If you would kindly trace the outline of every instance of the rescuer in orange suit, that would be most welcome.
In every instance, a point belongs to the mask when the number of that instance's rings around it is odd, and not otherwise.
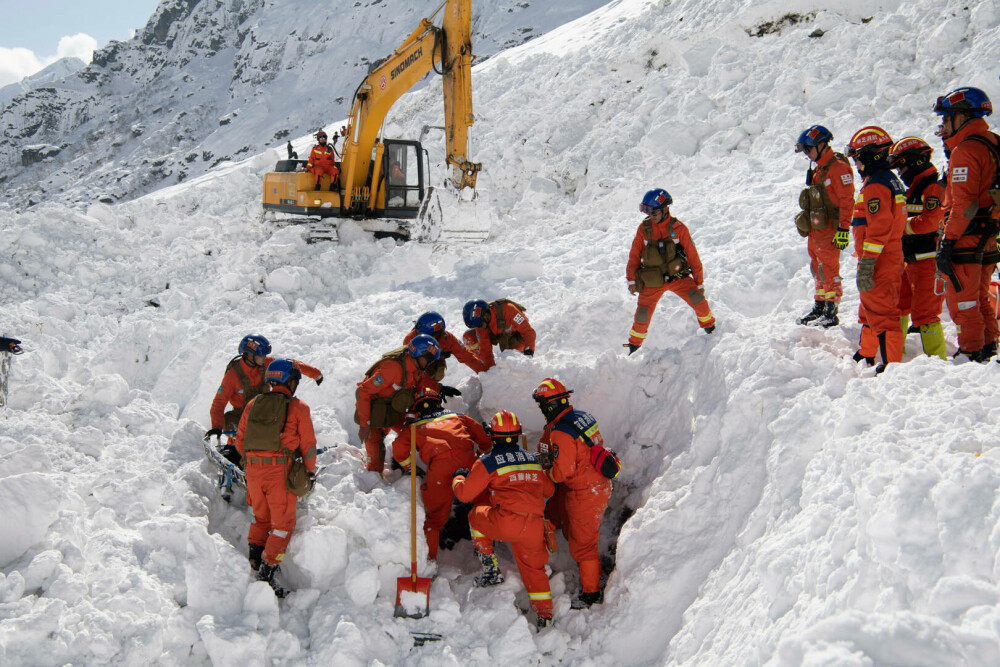
[[[443,360],[453,355],[459,362],[464,364],[477,373],[487,370],[478,356],[470,350],[451,333],[446,330],[444,318],[439,313],[431,311],[423,314],[417,319],[413,328],[404,339],[405,345],[416,336],[420,334],[430,335],[440,344],[441,354],[438,363],[443,365]]]
[[[335,162],[336,155],[333,147],[327,144],[327,134],[321,130],[316,135],[317,144],[312,147],[306,169],[315,175],[315,190],[321,190],[321,179],[324,174],[330,175],[329,191],[333,192],[339,177],[339,170]]]
[[[678,295],[694,310],[701,328],[707,333],[714,332],[716,320],[704,295],[702,264],[688,229],[683,223],[670,215],[669,208],[673,199],[663,188],[647,191],[640,205],[640,211],[648,215],[638,227],[632,244],[626,270],[629,294],[638,295],[638,302],[628,342],[629,354],[634,353],[645,341],[652,316],[662,295],[668,291]]]
[[[367,371],[365,379],[358,383],[355,419],[359,425],[358,435],[366,450],[366,469],[382,474],[384,470],[385,452],[384,439],[390,430],[399,433],[403,426],[406,414],[412,405],[418,388],[428,387],[441,392],[441,385],[426,373],[426,369],[440,357],[440,346],[433,337],[421,334],[412,339],[402,348],[386,354]]]
[[[798,320],[799,324],[827,327],[839,325],[838,309],[842,294],[842,284],[840,274],[840,253],[848,245],[854,198],[854,181],[850,164],[844,156],[834,152],[829,145],[834,136],[822,125],[813,125],[801,133],[796,144],[796,152],[802,153],[816,166],[807,171],[808,191],[800,195],[800,205],[804,204],[803,197],[807,198],[810,206],[798,233],[808,238],[807,247],[815,288],[813,310]]]
[[[574,608],[588,607],[602,601],[600,582],[601,570],[598,543],[602,519],[611,494],[611,481],[593,466],[591,456],[591,446],[584,438],[593,444],[604,445],[595,417],[587,413],[573,408],[568,399],[571,392],[557,379],[547,378],[534,390],[533,397],[547,421],[539,445],[539,457],[549,476],[556,484],[555,494],[546,507],[546,516],[556,528],[561,528],[569,543],[570,554],[579,567],[581,586],[581,593],[573,603]]]
[[[244,337],[238,347],[239,356],[233,358],[227,366],[226,371],[210,408],[211,429],[203,436],[207,439],[213,436],[221,437],[223,430],[232,431],[236,429],[246,404],[254,397],[268,390],[264,377],[264,371],[274,359],[270,357],[271,345],[264,336],[251,334]],[[298,369],[305,375],[315,380],[317,386],[323,382],[323,375],[318,369],[296,360]],[[239,458],[233,445],[229,444],[221,450],[226,457],[234,463],[238,463]],[[226,413],[226,407],[230,403],[233,409]]]
[[[427,467],[421,494],[425,510],[424,534],[428,545],[428,558],[436,560],[441,532],[448,520],[454,496],[451,484],[455,470],[472,467],[477,457],[476,450],[483,452],[489,451],[490,439],[482,425],[465,415],[446,410],[442,406],[442,397],[435,389],[422,389],[418,393],[411,413],[407,415],[406,425],[392,444],[393,459],[404,469],[413,464],[411,457],[411,426],[416,425],[416,445],[419,458]]]
[[[236,447],[246,461],[247,502],[253,514],[248,536],[250,564],[257,569],[259,580],[268,582],[280,598],[284,593],[274,580],[295,526],[297,496],[285,488],[288,469],[293,457],[300,457],[310,474],[315,472],[316,439],[308,405],[293,396],[303,375],[297,363],[288,359],[277,359],[268,364],[264,379],[271,385],[271,392],[260,395],[249,402],[238,425]]]
[[[889,155],[893,142],[886,131],[876,126],[868,126],[856,132],[848,145],[847,154],[853,161],[863,179],[855,216],[852,222],[856,250],[859,258],[856,281],[860,296],[859,319],[863,325],[855,360],[873,364],[876,353],[881,352],[882,362],[877,369],[878,373],[884,371],[887,364],[901,361],[904,339],[900,326],[899,295],[903,266],[902,237],[907,221],[905,188],[890,168]]]
[[[456,497],[463,502],[477,502],[468,516],[475,549],[484,570],[475,582],[479,586],[497,585],[504,582],[493,547],[494,539],[509,542],[531,605],[537,615],[536,626],[542,628],[552,625],[553,609],[551,591],[545,569],[548,559],[545,538],[545,499],[554,493],[554,485],[539,463],[537,456],[519,447],[518,443],[522,430],[517,417],[505,409],[492,417],[490,428],[492,450],[478,459],[469,470],[457,470],[452,484]]]
[[[498,299],[488,303],[484,300],[472,300],[467,302],[463,308],[463,319],[469,330],[463,334],[463,342],[466,348],[478,358],[484,372],[496,365],[493,349],[494,344],[498,345],[501,351],[512,349],[519,351],[526,356],[533,356],[536,342],[536,334],[524,312],[523,307],[508,299]]]
[[[998,146],[998,136],[991,132],[984,118],[992,113],[992,104],[985,92],[977,88],[962,87],[938,99],[933,110],[943,118],[938,135],[944,138],[946,151],[950,151],[944,200],[945,218],[944,232],[937,252],[937,268],[945,278],[945,297],[951,317],[957,327],[960,352],[977,361],[985,361],[997,353],[998,323],[989,305],[988,290],[998,257],[996,245],[1000,207],[992,199],[989,192],[998,168],[992,151]]]
[[[927,143],[916,137],[906,137],[894,143],[889,156],[890,166],[896,171],[907,187],[906,199],[908,219],[902,239],[905,267],[905,273],[901,281],[900,298],[901,328],[908,333],[919,332],[924,353],[946,359],[945,339],[940,318],[944,296],[935,293],[936,249],[940,224],[943,217],[942,196],[944,191],[937,170],[930,161],[933,150]]]

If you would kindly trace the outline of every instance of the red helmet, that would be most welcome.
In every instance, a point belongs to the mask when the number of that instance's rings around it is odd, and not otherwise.
[[[559,399],[566,399],[572,392],[568,390],[562,382],[553,378],[545,378],[540,384],[533,393],[532,396],[537,403],[542,404]]]
[[[515,442],[518,437],[522,434],[522,429],[518,418],[511,412],[507,410],[502,410],[494,415],[490,423],[490,432],[494,442],[499,441],[508,443]]]
[[[932,147],[922,140],[916,137],[908,136],[898,141],[892,146],[889,157],[889,164],[894,169],[904,169],[913,166],[915,162],[927,163],[933,151]]]
[[[442,398],[436,389],[429,387],[424,387],[417,392],[412,409],[412,412],[416,414],[423,414],[441,408],[442,404]]]
[[[860,157],[864,154],[877,153],[883,151],[887,151],[892,147],[893,142],[889,134],[882,128],[875,126],[867,126],[857,131],[852,137],[847,147],[847,157]]]
[[[317,141],[323,140],[327,140],[327,135],[325,131],[319,130],[321,131],[317,132],[316,137]]]

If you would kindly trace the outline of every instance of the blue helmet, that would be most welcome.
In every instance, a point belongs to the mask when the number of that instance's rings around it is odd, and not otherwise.
[[[407,345],[407,350],[411,357],[415,360],[422,358],[427,358],[429,362],[437,361],[440,356],[440,346],[436,339],[431,336],[424,334],[419,334],[412,339]]]
[[[269,342],[264,336],[258,335],[247,335],[241,341],[239,345],[239,355],[247,354],[268,356],[271,352],[271,346]]]
[[[933,110],[937,115],[948,116],[957,113],[966,113],[974,117],[981,118],[992,114],[992,104],[986,93],[980,89],[972,87],[961,87],[937,99]]]
[[[436,337],[445,331],[445,322],[443,317],[439,313],[431,311],[423,314],[416,320],[414,328],[419,334],[424,334]]]
[[[472,300],[467,302],[463,308],[463,318],[467,327],[474,328],[480,328],[483,324],[483,316],[490,307],[485,300]]]
[[[649,214],[664,207],[672,205],[672,198],[668,192],[660,187],[649,191],[645,194],[640,205],[640,212]]]
[[[300,380],[303,375],[297,365],[294,361],[287,359],[276,359],[269,364],[266,370],[264,380],[271,384],[287,384],[291,379]]]
[[[805,152],[808,148],[815,147],[820,143],[824,142],[828,143],[832,141],[833,137],[832,133],[826,128],[820,125],[812,125],[801,133],[798,138],[795,148],[796,152]]]

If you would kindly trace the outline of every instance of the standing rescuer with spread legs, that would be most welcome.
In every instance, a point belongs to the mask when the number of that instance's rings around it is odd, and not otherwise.
[[[239,423],[246,405],[256,396],[269,391],[263,372],[274,359],[270,357],[271,345],[265,336],[251,334],[243,337],[238,347],[239,356],[233,358],[228,364],[222,381],[210,409],[211,428],[207,431],[204,437],[221,436],[223,431],[235,431]],[[297,367],[303,374],[313,379],[319,386],[323,380],[323,375],[318,369],[296,360]],[[222,453],[235,464],[240,460],[234,445],[230,444],[222,449]],[[226,412],[226,406],[232,404],[232,410]]]
[[[470,468],[477,460],[476,450],[487,453],[491,445],[489,437],[481,424],[465,415],[446,410],[442,406],[442,395],[430,388],[419,391],[411,412],[407,416],[406,426],[392,444],[393,458],[404,470],[415,463],[411,458],[411,427],[415,425],[417,453],[427,468],[421,491],[425,512],[424,532],[428,547],[428,558],[436,560],[441,532],[448,520],[454,496],[451,484],[455,470]]]
[[[840,252],[848,246],[854,196],[853,172],[847,158],[831,149],[832,133],[822,125],[813,125],[801,133],[796,144],[796,152],[804,154],[815,165],[808,170],[806,180],[808,187],[800,193],[799,203],[802,210],[796,217],[796,226],[801,236],[808,238],[807,248],[810,259],[810,268],[815,284],[814,304],[810,312],[798,320],[798,324],[828,327],[839,324],[838,310],[842,294],[840,271]]]
[[[978,88],[962,87],[938,99],[933,111],[942,117],[938,135],[944,138],[946,151],[950,151],[944,198],[944,227],[937,254],[937,269],[945,278],[945,298],[951,318],[957,327],[960,352],[977,361],[987,360],[997,352],[998,322],[989,305],[988,290],[998,257],[996,243],[1000,213],[1000,189],[993,196],[990,191],[997,182],[1000,138],[992,132],[984,118],[992,113],[992,105],[987,95]]]
[[[238,426],[236,447],[246,461],[247,500],[253,514],[248,536],[250,564],[258,571],[258,579],[269,583],[280,598],[285,593],[274,580],[295,526],[297,497],[288,487],[288,471],[295,459],[300,457],[311,479],[315,471],[316,439],[308,405],[293,396],[302,377],[297,363],[288,359],[277,359],[268,364],[265,378],[272,391],[256,397],[248,403]]]
[[[537,615],[537,628],[551,626],[553,612],[552,597],[545,568],[548,558],[545,540],[545,499],[553,494],[554,485],[542,468],[535,454],[526,451],[517,445],[523,431],[517,417],[505,409],[492,417],[490,427],[492,450],[478,459],[469,470],[457,470],[452,484],[456,497],[461,501],[475,504],[468,517],[475,549],[484,571],[477,579],[477,586],[495,585],[503,582],[493,546],[494,539],[509,542],[532,607]]]
[[[856,216],[852,221],[856,253],[859,258],[856,281],[860,296],[859,320],[863,324],[855,360],[873,363],[877,352],[881,351],[882,361],[877,372],[882,372],[888,363],[901,362],[904,338],[900,325],[899,295],[903,266],[902,237],[907,221],[905,188],[890,168],[889,155],[893,142],[886,131],[873,125],[856,131],[848,145],[847,154],[853,161],[863,179]]]
[[[683,223],[670,215],[671,196],[663,188],[647,191],[640,205],[640,211],[648,215],[639,226],[633,241],[626,269],[626,277],[630,294],[638,296],[638,303],[628,341],[624,346],[629,348],[629,354],[634,353],[645,341],[652,316],[662,295],[668,291],[678,295],[694,310],[701,328],[707,333],[714,332],[716,320],[704,295],[703,282],[703,267],[689,231]]]
[[[532,394],[547,423],[539,443],[539,458],[548,475],[556,484],[556,491],[546,507],[546,516],[557,528],[561,528],[569,543],[570,555],[579,566],[581,593],[573,603],[574,608],[588,607],[603,600],[600,584],[601,571],[598,544],[602,519],[611,494],[611,480],[620,470],[620,464],[615,454],[604,448],[603,439],[595,418],[588,413],[573,408],[568,399],[571,392],[558,379],[546,378]]]
[[[359,426],[358,435],[366,450],[366,470],[384,473],[385,449],[384,439],[390,430],[399,433],[403,426],[406,412],[412,407],[418,389],[425,387],[441,391],[441,385],[426,372],[439,357],[441,349],[437,341],[431,336],[420,334],[411,339],[405,346],[384,354],[381,359],[368,369],[363,380],[358,383],[355,419]]]
[[[919,332],[924,353],[946,359],[945,339],[940,318],[944,296],[935,292],[936,250],[939,229],[943,214],[941,200],[944,190],[935,167],[930,161],[933,150],[927,143],[916,137],[905,137],[894,144],[890,152],[890,165],[898,174],[908,188],[906,203],[908,219],[902,239],[905,267],[900,293],[901,329],[906,333]]]

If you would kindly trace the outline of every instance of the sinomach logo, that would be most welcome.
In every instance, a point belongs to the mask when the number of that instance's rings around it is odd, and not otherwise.
[[[391,70],[391,78],[394,79],[419,58],[422,57],[422,47],[420,47],[397,66]]]

